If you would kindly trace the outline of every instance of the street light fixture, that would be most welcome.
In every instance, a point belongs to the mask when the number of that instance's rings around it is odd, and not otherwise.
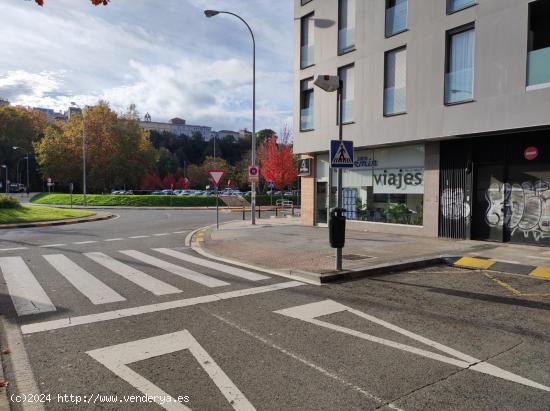
[[[220,14],[228,14],[237,18],[243,22],[249,31],[252,38],[253,51],[253,105],[252,109],[253,113],[252,138],[252,160],[251,158],[252,165],[256,165],[256,47],[255,38],[252,30],[248,23],[243,18],[236,14],[228,11],[209,10],[205,10],[204,13],[206,17],[210,18]],[[255,226],[256,220],[255,214],[256,212],[256,183],[252,181],[251,188],[252,191],[251,196],[251,224]]]
[[[337,92],[339,119],[339,140],[343,141],[343,82],[339,76],[327,75],[319,75],[314,82],[315,85],[327,92]],[[337,173],[337,208],[341,210],[343,205],[342,192],[342,168],[338,168]],[[342,248],[336,248],[336,270],[342,270]]]

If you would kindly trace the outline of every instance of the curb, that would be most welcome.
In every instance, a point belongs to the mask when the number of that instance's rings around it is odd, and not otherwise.
[[[205,250],[203,246],[205,233],[215,225],[209,225],[195,230],[188,234],[185,240],[185,245],[190,247],[199,254],[207,258],[233,265],[306,283],[312,285],[318,286],[345,280],[352,280],[370,276],[385,274],[390,272],[394,272],[427,267],[431,266],[444,264],[449,256],[442,255],[405,260],[397,262],[380,264],[369,268],[360,270],[324,273],[317,273],[299,270],[276,270],[245,263],[222,257],[217,256]]]
[[[13,229],[22,228],[45,227],[68,225],[91,222],[100,221],[111,219],[116,216],[113,214],[106,214],[108,215],[96,217],[82,218],[71,220],[66,220],[47,222],[26,223],[18,224],[8,224],[0,225],[0,229]]]
[[[535,278],[550,280],[550,267],[510,263],[488,258],[476,256],[460,256],[447,259],[447,264],[459,268],[479,270],[485,270],[510,274],[515,274],[524,275]]]

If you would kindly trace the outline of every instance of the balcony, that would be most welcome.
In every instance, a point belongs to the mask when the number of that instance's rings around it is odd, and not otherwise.
[[[338,52],[341,54],[348,52],[355,49],[355,28],[345,28],[339,30],[338,35]]]
[[[445,103],[450,104],[472,100],[473,98],[473,91],[474,67],[447,73],[445,76]]]
[[[406,87],[399,88],[391,87],[384,90],[384,115],[390,115],[402,113],[406,111]]]
[[[527,86],[534,86],[544,84],[550,86],[550,47],[545,48],[529,52],[528,54],[527,77]]]
[[[393,7],[386,9],[386,25],[385,34],[387,38],[393,35],[403,31],[407,29],[408,1],[404,1],[397,4]]]
[[[301,47],[301,55],[300,66],[301,68],[305,68],[310,66],[314,64],[314,45],[306,45]]]
[[[310,130],[314,129],[313,112],[313,107],[308,107],[310,108],[305,108],[300,110],[300,130]]]

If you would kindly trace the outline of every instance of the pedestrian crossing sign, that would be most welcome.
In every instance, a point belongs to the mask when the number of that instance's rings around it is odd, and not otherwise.
[[[331,167],[334,168],[353,168],[354,164],[354,158],[353,141],[335,140],[331,140],[331,151],[330,149]]]

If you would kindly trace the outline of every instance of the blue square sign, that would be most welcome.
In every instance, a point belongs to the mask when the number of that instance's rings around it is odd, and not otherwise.
[[[334,168],[354,168],[354,154],[353,141],[335,140],[331,140],[331,147],[330,151],[331,167]]]

